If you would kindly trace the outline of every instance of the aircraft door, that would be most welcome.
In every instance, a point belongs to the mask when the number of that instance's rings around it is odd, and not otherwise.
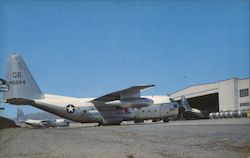
[[[164,103],[166,104],[161,104],[160,109],[160,116],[163,117],[167,117],[168,116],[170,112],[169,108],[170,104]]]
[[[88,120],[87,111],[86,109],[81,109],[81,118],[82,122],[86,122]]]

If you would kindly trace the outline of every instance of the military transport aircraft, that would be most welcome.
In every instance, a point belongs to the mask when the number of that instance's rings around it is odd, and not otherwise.
[[[64,119],[45,119],[39,120],[31,119],[27,119],[22,110],[23,109],[18,108],[17,111],[17,113],[16,124],[21,126],[22,123],[24,123],[28,125],[33,128],[41,128],[58,127],[68,127],[69,125],[69,121],[67,121]]]
[[[116,125],[121,124],[122,121],[133,121],[137,122],[149,119],[155,120],[162,120],[165,122],[169,121],[169,117],[177,116],[179,109],[179,105],[175,102],[171,102],[168,96],[141,96],[140,94],[141,90],[155,86],[153,85],[141,85],[135,86],[115,92],[107,94],[103,96],[95,98],[78,98],[54,95],[42,93],[31,74],[28,68],[20,55],[15,54],[11,54],[8,59],[7,65],[6,80],[9,85],[9,89],[7,92],[3,92],[3,98],[6,103],[18,105],[30,105],[43,110],[67,119],[83,123],[98,123],[101,125]]]

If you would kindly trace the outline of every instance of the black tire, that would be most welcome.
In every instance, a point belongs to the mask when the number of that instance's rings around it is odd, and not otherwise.
[[[169,119],[168,118],[164,118],[163,121],[164,123],[169,122]]]
[[[134,123],[144,123],[144,120],[135,120]]]

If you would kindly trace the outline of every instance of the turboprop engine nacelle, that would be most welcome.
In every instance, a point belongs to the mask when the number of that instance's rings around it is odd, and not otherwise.
[[[123,108],[140,108],[152,105],[153,104],[153,100],[152,99],[144,98],[128,98],[121,100],[117,100],[109,102],[108,102],[105,104],[111,105],[115,105],[119,106]]]

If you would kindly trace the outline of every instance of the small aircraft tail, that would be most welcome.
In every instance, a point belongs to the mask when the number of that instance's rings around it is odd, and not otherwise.
[[[192,109],[187,100],[185,97],[186,96],[181,96],[181,99],[182,105],[184,108],[186,112],[191,111],[192,111]]]
[[[16,117],[17,122],[24,122],[26,119],[26,117],[23,112],[21,108],[18,108],[17,111],[17,119]]]
[[[8,59],[7,64],[6,78],[4,79],[6,80],[8,85],[9,85],[9,89],[8,91],[3,93],[3,99],[7,102],[11,103],[11,101],[15,101],[15,102],[19,100],[20,104],[22,104],[26,101],[23,100],[30,100],[43,98],[43,94],[38,86],[28,68],[20,55],[12,54],[11,54]]]

